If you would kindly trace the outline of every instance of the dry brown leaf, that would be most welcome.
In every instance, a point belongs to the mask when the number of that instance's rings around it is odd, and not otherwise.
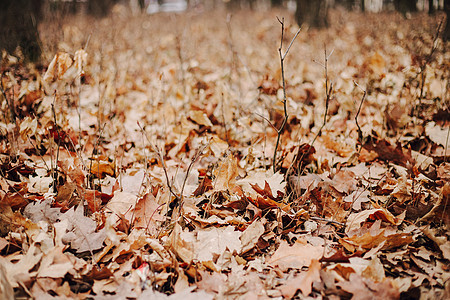
[[[265,229],[263,224],[260,220],[256,220],[251,224],[250,224],[242,234],[240,238],[242,245],[242,253],[244,253],[250,250],[255,247],[258,241],[261,236],[265,231]]]
[[[448,140],[448,127],[447,129],[442,127],[438,125],[433,122],[429,122],[425,127],[425,131],[426,133],[433,142],[437,144],[445,147],[449,141]]]
[[[288,299],[292,299],[298,290],[302,291],[303,296],[308,296],[312,290],[312,286],[313,282],[317,282],[321,280],[320,275],[321,265],[319,261],[314,258],[311,263],[307,272],[303,272],[290,279],[279,288],[283,296]]]
[[[347,157],[355,151],[349,147],[341,142],[336,141],[328,135],[323,135],[322,138],[325,146],[330,149],[334,150],[339,156],[343,157]]]
[[[58,278],[62,278],[70,271],[74,269],[73,265],[69,258],[63,253],[64,247],[54,247],[50,252],[45,254],[42,259],[40,265],[37,275],[38,278],[43,277]]]
[[[114,167],[115,169],[114,163],[102,160],[93,160],[91,161],[90,170],[91,174],[98,178],[104,178],[106,174],[107,175],[113,176],[115,173]]]
[[[217,191],[231,190],[235,187],[236,178],[238,175],[237,162],[231,153],[225,159],[218,167],[214,172],[216,178],[214,182],[214,190]]]
[[[211,139],[209,145],[209,147],[213,153],[215,157],[221,157],[226,151],[229,147],[228,143],[219,138],[218,136],[214,135]]]
[[[195,258],[198,260],[203,262],[214,261],[216,257],[221,255],[227,250],[233,253],[240,253],[242,247],[240,239],[242,233],[234,230],[234,227],[230,226],[220,228],[214,228],[207,230],[202,230],[197,232],[197,240],[195,246]]]
[[[390,212],[383,208],[376,209],[372,209],[363,211],[358,213],[354,213],[350,214],[348,218],[346,223],[346,227],[345,231],[347,234],[352,231],[360,228],[362,223],[366,222],[368,220],[382,220],[387,222],[393,225],[399,225],[403,222],[404,214],[396,217],[391,214]]]
[[[189,113],[189,118],[199,125],[207,126],[208,127],[212,127],[213,125],[208,117],[205,112],[198,110],[191,110]]]
[[[137,202],[134,209],[133,224],[135,228],[145,228],[149,234],[153,235],[157,233],[158,229],[157,225],[161,222],[165,220],[165,218],[160,212],[162,205],[157,204],[155,197],[151,194],[147,194],[140,198]]]
[[[267,263],[272,266],[278,266],[283,272],[290,268],[295,269],[300,269],[305,266],[309,266],[313,260],[319,260],[323,255],[323,246],[313,246],[304,241],[297,240],[291,247],[286,241],[281,241],[280,245],[273,255],[267,260]]]
[[[14,291],[9,281],[7,276],[6,269],[3,264],[2,259],[1,257],[0,259],[0,298],[2,299],[9,300],[13,300],[15,299],[14,295]]]
[[[68,225],[67,231],[63,238],[63,241],[71,244],[71,248],[75,250],[79,253],[87,251],[93,251],[102,248],[106,235],[103,229],[96,232],[97,225],[95,221],[89,218],[84,216],[84,210],[83,205],[79,205],[76,209],[73,207],[65,213],[59,217],[59,221],[68,220]]]
[[[338,284],[342,289],[352,294],[352,299],[356,300],[383,299],[399,299],[400,293],[394,282],[391,280],[386,280],[379,283],[376,283],[357,274],[351,273],[349,281],[342,282]]]
[[[405,233],[390,234],[386,236],[385,230],[382,230],[374,235],[372,235],[370,231],[361,236],[354,236],[342,238],[339,241],[348,251],[353,252],[358,249],[364,249],[368,250],[374,248],[375,248],[381,244],[383,244],[382,249],[387,250],[396,248],[401,247],[408,244],[413,242],[414,240],[411,234]]]
[[[31,270],[42,260],[43,254],[38,250],[33,243],[24,255],[20,254],[11,255],[5,258],[1,257],[0,258],[3,262],[4,267],[5,267],[8,280],[13,288],[19,287],[19,284],[29,284],[30,280],[34,280],[37,272]],[[14,263],[12,262],[17,261]]]
[[[356,180],[355,175],[353,172],[346,170],[339,170],[334,176],[331,182],[331,185],[338,191],[342,193],[348,194],[355,190],[357,186],[358,181]]]

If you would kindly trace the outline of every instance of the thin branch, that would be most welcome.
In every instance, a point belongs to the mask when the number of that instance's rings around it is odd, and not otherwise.
[[[233,70],[235,71],[238,77],[239,90],[239,94],[241,94],[241,86],[240,73],[238,69],[237,54],[235,47],[233,43],[233,38],[231,24],[232,14],[228,14],[227,17],[226,22],[228,33],[228,43],[231,54],[231,61],[229,78],[230,86],[232,85],[232,80]]]
[[[282,123],[279,129],[276,129],[277,133],[277,137],[274,151],[272,165],[274,174],[276,172],[277,158],[277,153],[280,142],[281,136],[283,132],[287,122],[288,118],[287,106],[286,85],[284,67],[284,61],[293,43],[297,37],[301,30],[301,26],[295,35],[292,39],[287,49],[283,55],[282,51],[284,35],[284,17],[280,20],[277,16],[277,19],[281,25],[281,33],[280,46],[278,49],[280,59],[281,69],[282,82],[283,92],[283,100],[284,118]]]
[[[284,54],[282,59],[284,60],[288,53],[293,43],[297,37],[301,30],[301,26],[297,31],[295,35],[291,41],[285,53]]]
[[[427,66],[431,61],[434,53],[437,48],[437,43],[436,43],[439,36],[440,30],[443,23],[444,19],[442,19],[439,24],[434,37],[433,38],[432,46],[429,54],[427,55],[420,68],[420,72],[421,82],[420,86],[419,105],[423,97],[424,86],[425,86],[426,75],[425,71]]]
[[[202,147],[198,149],[197,150],[192,158],[190,163],[186,172],[186,175],[183,182],[181,190],[180,195],[181,200],[183,201],[183,194],[186,182],[189,174],[193,166],[198,159],[202,153],[209,145],[209,142]],[[183,204],[182,202],[181,205]]]
[[[91,186],[92,190],[96,188],[92,185],[90,185],[91,181],[91,177],[92,178],[92,182],[94,181],[92,177],[92,164],[94,156],[94,155],[99,154],[97,152],[99,147],[102,136],[103,131],[106,126],[106,123],[104,123],[103,126],[100,126],[98,136],[96,142],[92,151],[88,173],[87,180],[87,186]],[[97,163],[98,169],[99,167],[99,163]],[[98,159],[98,155],[97,155],[97,159]],[[99,170],[96,171],[99,172]]]
[[[161,151],[157,146],[152,144],[150,140],[142,127],[138,121],[137,123],[143,134],[149,143],[152,149],[158,156],[160,160],[161,165],[162,165],[166,180],[166,183],[168,187],[169,191],[176,199],[180,199],[180,196],[175,193],[172,188],[172,184],[170,182],[167,170],[164,159],[162,155]]]
[[[59,156],[61,139],[61,135],[58,128],[56,114],[54,104],[56,99],[56,95],[55,93],[55,97],[52,104],[51,103],[52,114],[53,114],[55,130],[58,137],[57,149],[56,154],[55,169],[53,172],[52,170],[53,176],[54,193],[56,190],[58,183],[58,166],[57,164],[59,160]]]
[[[447,153],[449,140],[450,132],[450,126],[447,131],[446,142],[444,150],[444,164],[446,163],[447,157]]]
[[[366,90],[361,88],[354,80],[354,84],[363,91],[363,95],[357,112],[355,116],[355,122],[357,126],[358,130],[358,139],[362,147],[363,137],[362,131],[358,122],[358,117],[360,113],[362,105],[365,99],[366,95]]]
[[[277,129],[271,121],[267,118],[260,114],[255,112],[254,114],[258,115],[260,117],[266,121],[276,132],[277,130]]]
[[[335,224],[341,226],[345,226],[345,224],[332,220],[324,219],[326,218],[314,217],[310,217],[311,220],[324,222],[329,223]]]
[[[328,62],[329,58],[333,52],[333,50],[328,56],[327,53],[326,48],[325,46],[324,55],[324,62],[323,66],[325,70],[325,90],[326,94],[325,109],[323,123],[316,134],[312,141],[308,150],[308,151],[303,152],[302,155],[299,160],[300,164],[302,162],[304,157],[310,154],[311,149],[313,149],[313,145],[325,126],[326,125],[328,112],[329,104],[330,99],[333,92],[333,86],[332,82],[328,88]],[[299,176],[303,173],[303,169],[300,173],[299,171]],[[298,160],[295,156],[294,161]],[[301,166],[299,164],[299,170]]]
[[[182,54],[181,39],[181,38],[178,34],[176,37],[176,44],[177,52],[180,64],[181,78],[181,83],[183,87],[184,96],[186,96],[186,86],[185,81],[186,75],[185,77],[184,63],[184,59]]]

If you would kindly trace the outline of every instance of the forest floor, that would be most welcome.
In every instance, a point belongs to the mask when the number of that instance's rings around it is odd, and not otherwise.
[[[437,36],[443,15],[418,14],[406,19],[395,13],[366,14],[332,11],[328,30],[302,28],[284,59],[284,91],[280,58],[281,25],[277,18],[285,18],[281,53],[285,53],[298,28],[289,12],[281,10],[258,12],[241,11],[229,16],[224,11],[132,16],[118,6],[109,17],[99,20],[81,17],[56,18],[39,26],[47,63],[41,65],[23,64],[14,56],[4,55],[1,66],[2,108],[0,127],[0,280],[2,284],[0,299],[11,297],[103,299],[255,299],[259,298],[450,299],[449,182],[449,102],[450,50]]]

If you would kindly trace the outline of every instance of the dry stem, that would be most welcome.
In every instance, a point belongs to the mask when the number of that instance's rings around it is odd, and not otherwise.
[[[285,81],[284,66],[284,62],[286,58],[293,43],[297,37],[301,30],[301,26],[298,30],[295,35],[292,39],[289,45],[284,54],[282,52],[283,43],[284,35],[284,17],[280,20],[277,16],[277,19],[281,25],[281,33],[280,46],[278,49],[280,59],[281,69],[282,82],[283,92],[283,100],[284,118],[280,128],[277,129],[272,125],[277,131],[277,137],[273,157],[273,172],[276,173],[277,157],[277,152],[281,137],[285,127],[288,119],[287,106],[286,85]]]
[[[360,143],[362,148],[363,139],[363,135],[362,131],[358,122],[358,117],[360,113],[362,105],[365,99],[366,95],[366,90],[361,88],[356,82],[353,83],[363,91],[363,95],[357,112],[355,116],[355,122],[357,126],[358,130],[358,140]]]

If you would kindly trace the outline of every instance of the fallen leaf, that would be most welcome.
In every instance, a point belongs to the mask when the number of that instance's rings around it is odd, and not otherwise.
[[[438,125],[433,122],[429,122],[425,127],[425,132],[432,141],[437,144],[445,147],[449,141],[448,140],[448,128],[446,129]]]
[[[189,118],[199,125],[207,126],[208,127],[212,127],[213,125],[210,120],[204,112],[199,110],[191,110],[189,113]]]
[[[242,233],[234,230],[233,226],[229,226],[222,228],[214,228],[207,230],[197,231],[197,240],[195,246],[195,258],[200,261],[204,262],[211,261],[215,261],[215,257],[216,258],[225,252],[225,250],[229,250],[232,253],[240,253],[242,247],[240,239]]]
[[[363,211],[358,213],[354,213],[350,214],[347,220],[346,225],[345,231],[347,234],[353,230],[360,228],[362,223],[368,220],[382,220],[394,225],[399,225],[403,222],[404,214],[397,217],[393,216],[390,212],[383,208],[379,208],[377,209],[372,209]]]
[[[218,167],[214,172],[216,178],[213,185],[215,191],[232,190],[235,185],[237,175],[238,177],[237,163],[236,159],[231,154],[225,158],[225,159]]]
[[[79,253],[87,251],[93,251],[102,248],[106,235],[103,229],[96,232],[97,225],[95,221],[89,218],[84,216],[84,210],[83,205],[79,205],[76,209],[73,207],[65,213],[59,217],[59,221],[68,220],[69,225],[66,233],[63,239],[66,243],[70,243],[72,249],[76,250]]]
[[[295,276],[294,278],[290,279],[279,288],[283,296],[288,299],[292,299],[298,290],[302,291],[303,296],[308,296],[312,291],[312,286],[313,282],[320,282],[321,279],[320,276],[321,265],[318,260],[314,259],[311,262],[311,263],[307,272],[303,272]]]
[[[246,229],[242,234],[240,238],[242,245],[242,253],[244,253],[250,250],[255,247],[258,241],[261,236],[265,231],[265,229],[263,223],[259,220],[254,220]]]
[[[69,271],[73,270],[74,266],[68,257],[62,252],[65,249],[62,247],[54,247],[50,252],[45,254],[42,259],[40,265],[37,276],[38,278],[40,277],[63,278]]]
[[[281,241],[280,245],[273,255],[267,260],[267,263],[272,266],[277,266],[282,270],[280,271],[285,271],[290,268],[295,269],[300,269],[305,266],[309,266],[313,260],[319,260],[323,255],[323,246],[312,246],[306,242],[297,240],[291,247],[286,241]]]
[[[366,279],[358,274],[352,273],[350,277],[349,281],[345,281],[338,284],[342,289],[352,294],[352,299],[358,300],[371,299],[399,299],[400,293],[394,282],[391,280],[386,280],[379,283],[374,283],[371,279]]]

